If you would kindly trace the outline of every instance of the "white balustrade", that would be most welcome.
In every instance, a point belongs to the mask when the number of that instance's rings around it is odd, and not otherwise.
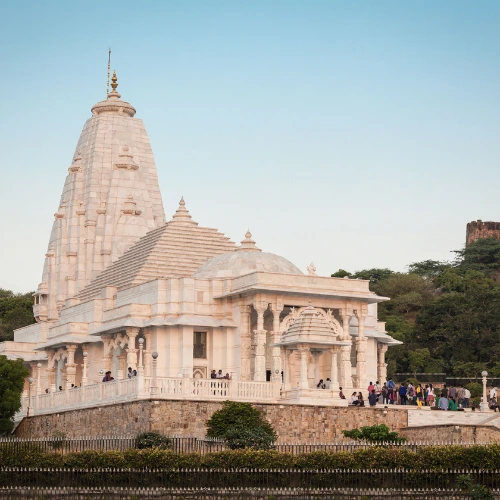
[[[115,401],[129,401],[149,398],[154,394],[154,398],[165,399],[206,400],[231,400],[252,402],[275,401],[274,383],[217,379],[200,379],[177,377],[156,377],[156,390],[152,391],[153,377],[143,377],[142,392],[139,394],[140,381],[139,376],[125,379],[99,383],[52,393],[30,396],[21,398],[21,408],[16,417],[16,421],[26,415],[29,406],[30,415],[89,407],[101,404],[111,404]]]
[[[51,395],[50,393],[46,393],[38,396],[37,405],[37,410],[51,409]]]
[[[91,384],[93,385],[89,385],[82,388],[84,392],[84,402],[87,404],[99,401],[100,399],[100,388],[99,384]]]
[[[274,393],[273,384],[269,382],[240,381],[236,381],[237,387],[235,397],[235,399],[252,401],[255,400],[259,401],[268,400],[274,400]]]
[[[102,384],[102,399],[109,400],[115,399],[117,395],[117,382],[115,379],[114,381],[104,382]]]
[[[136,396],[138,393],[138,379],[136,376],[131,378],[124,379],[118,381],[118,395],[121,397],[132,396]]]

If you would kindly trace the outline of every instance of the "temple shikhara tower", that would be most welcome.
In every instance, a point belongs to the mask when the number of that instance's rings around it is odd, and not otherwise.
[[[136,110],[131,104],[122,100],[117,90],[117,78],[115,72],[112,79],[112,89],[106,100],[96,103],[92,108],[92,116],[85,124],[77,144],[75,154],[69,168],[58,209],[56,213],[46,255],[42,281],[38,287],[34,311],[37,321],[43,323],[56,321],[68,298],[72,298],[96,276],[118,258],[132,245],[148,232],[165,224],[165,218],[152,149],[142,120],[135,118]]]
[[[370,292],[368,281],[317,276],[314,265],[307,267],[307,274],[283,257],[260,250],[248,230],[239,246],[217,229],[199,226],[191,216],[182,197],[174,215],[166,222],[153,153],[143,122],[135,117],[136,109],[121,98],[115,72],[108,98],[94,105],[75,148],[53,224],[40,285],[34,295],[34,312],[37,323],[16,331],[14,341],[0,343],[0,353],[13,358],[23,358],[32,371],[19,417],[147,398],[248,401],[334,405],[347,404],[339,398],[339,386],[345,391],[366,390],[369,381],[386,381],[385,353],[390,345],[399,343],[386,334],[384,323],[377,320],[377,304],[387,299]],[[328,381],[328,389],[317,388],[319,380]],[[221,375],[210,377],[214,370]]]

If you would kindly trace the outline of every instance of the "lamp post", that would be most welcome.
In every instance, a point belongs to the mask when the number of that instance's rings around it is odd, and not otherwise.
[[[144,342],[144,338],[140,338],[138,339],[139,347],[139,356],[138,371],[143,370],[144,370],[143,363],[143,352]]]
[[[483,393],[481,405],[481,411],[483,412],[487,412],[488,410],[487,395],[486,383],[487,385],[487,375],[488,375],[487,371],[484,371],[480,374],[482,375]]]
[[[89,352],[85,351],[83,353],[83,374],[81,382],[81,386],[84,387],[86,386],[88,382],[87,375],[87,361],[88,353]]]
[[[30,416],[31,412],[30,410],[31,408],[31,399],[32,387],[34,379],[31,377],[29,377],[28,380],[29,385],[28,392],[28,399],[27,416]]]
[[[156,351],[152,353],[152,361],[153,375],[151,389],[151,394],[154,395],[158,393],[157,380],[157,365],[158,351],[157,353]]]

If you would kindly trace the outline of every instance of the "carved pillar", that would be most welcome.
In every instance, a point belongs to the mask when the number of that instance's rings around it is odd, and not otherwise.
[[[331,380],[330,389],[333,391],[339,391],[338,374],[338,365],[337,361],[340,348],[338,346],[330,348],[331,358],[331,374],[330,378]]]
[[[299,389],[309,389],[309,386],[307,374],[307,360],[309,352],[309,346],[300,345],[298,348],[300,355],[300,374]]]
[[[367,387],[366,362],[366,355],[367,341],[364,335],[364,324],[366,315],[366,311],[360,308],[355,313],[358,320],[358,336],[356,340],[356,384],[358,389],[364,389]]]
[[[249,381],[251,378],[251,344],[250,321],[250,315],[251,313],[250,306],[244,305],[240,305],[240,375],[240,379],[244,381]]]
[[[102,365],[103,371],[106,372],[111,370],[111,362],[113,354],[111,344],[112,340],[113,339],[104,337],[102,340],[103,342],[103,346]]]
[[[56,374],[55,359],[54,361],[55,349],[47,349],[46,351],[48,360],[47,369],[47,386],[51,392],[55,392]]]
[[[151,355],[153,351],[151,347],[152,345],[152,332],[150,328],[145,328],[143,331],[145,341],[143,353],[144,357],[144,376],[147,377],[151,376],[152,359]]]
[[[254,303],[254,308],[257,312],[258,317],[257,322],[257,328],[254,332],[255,336],[255,358],[254,381],[266,381],[266,363],[265,354],[266,336],[267,332],[264,328],[264,314],[268,307],[268,303],[264,301],[259,301]]]
[[[319,370],[320,366],[319,365],[319,360],[322,354],[322,351],[312,350],[311,353],[313,360],[313,387],[315,388],[318,383],[320,379]]]
[[[117,379],[121,380],[128,377],[127,376],[128,371],[127,360],[128,356],[127,352],[123,351],[118,357],[117,355],[118,362]]]
[[[67,352],[66,375],[66,388],[70,388],[72,384],[75,384],[76,369],[76,365],[74,359],[75,352],[77,348],[77,344],[67,344],[66,347]]]
[[[290,369],[289,362],[288,358],[289,352],[286,348],[283,348],[284,366],[283,365],[284,377],[284,388],[285,390],[289,390],[290,386]]]
[[[378,356],[377,371],[379,384],[383,385],[387,378],[387,364],[385,361],[385,354],[389,348],[386,344],[382,344],[378,343],[377,346]]]
[[[349,342],[349,345],[343,346],[341,348],[340,373],[340,381],[339,385],[343,387],[343,389],[349,389],[353,388],[352,377],[351,352],[352,340],[349,331],[349,324],[351,316],[350,311],[344,311],[342,315],[343,329],[343,341]]]
[[[82,345],[83,354],[82,375],[81,383],[81,387],[85,387],[88,383],[87,370],[88,372],[88,358],[89,350],[87,345],[83,346]]]
[[[139,332],[139,328],[135,327],[127,327],[126,331],[128,338],[128,348],[126,349],[127,355],[127,370],[129,366],[133,370],[137,370],[137,350],[135,347],[135,340]]]
[[[281,301],[278,301],[277,304],[272,306],[273,314],[273,326],[272,343],[277,345],[280,341],[280,333],[279,329],[280,323],[280,315],[283,308]],[[281,373],[282,369],[281,362],[281,349],[278,345],[277,347],[272,347],[272,380],[281,380]]]

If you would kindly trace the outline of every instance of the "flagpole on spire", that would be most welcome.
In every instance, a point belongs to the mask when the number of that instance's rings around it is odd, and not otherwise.
[[[108,52],[108,65],[107,82],[107,86],[106,95],[108,98],[109,92],[110,72],[110,58],[111,50],[109,47]]]

